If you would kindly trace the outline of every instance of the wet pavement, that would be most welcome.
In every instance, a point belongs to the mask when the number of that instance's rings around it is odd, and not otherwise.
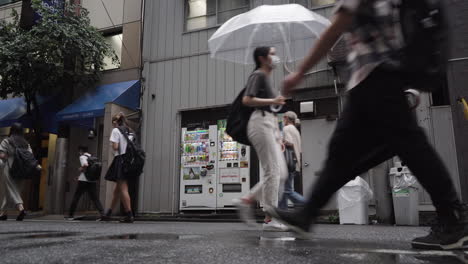
[[[10,221],[0,222],[0,263],[204,263],[324,263],[377,263],[381,264],[412,263],[439,263],[448,264],[468,263],[468,252],[460,251],[426,251],[412,250],[409,243],[414,237],[425,235],[428,229],[421,227],[357,226],[322,225],[316,226],[311,240],[298,239],[290,232],[264,232],[257,228],[252,228],[236,223],[149,222],[140,222],[129,224],[92,222],[40,221],[29,220],[22,222]]]

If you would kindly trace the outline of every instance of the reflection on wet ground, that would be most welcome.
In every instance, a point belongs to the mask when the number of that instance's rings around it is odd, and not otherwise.
[[[373,248],[365,244],[340,240],[304,240],[293,237],[275,237],[261,236],[257,238],[257,245],[261,247],[274,247],[286,249],[289,254],[302,257],[310,257],[320,255],[330,256],[336,259],[340,259],[344,263],[348,262],[393,264],[412,263],[419,263],[462,264],[468,264],[468,252],[460,251],[428,251],[408,250],[386,249],[379,249],[377,245]]]
[[[48,242],[34,243],[22,244],[14,246],[8,246],[3,248],[3,249],[10,250],[22,250],[38,248],[42,248],[54,246],[68,244],[72,242],[66,241],[55,241],[53,242]]]
[[[5,235],[22,234],[28,234],[45,233],[55,233],[58,231],[13,231],[11,232],[0,232],[0,235]]]
[[[48,233],[43,233],[30,235],[18,237],[18,238],[23,239],[40,239],[55,238],[59,238],[75,236],[79,233],[71,232],[50,232]]]
[[[203,237],[200,235],[182,235],[172,234],[150,233],[136,233],[134,234],[123,234],[94,238],[92,239],[101,240],[173,240],[194,239],[198,239]]]
[[[426,251],[406,249],[399,244],[394,245],[390,244],[384,246],[378,243],[344,240],[346,239],[319,239],[305,240],[299,239],[288,233],[264,233],[260,236],[248,234],[242,234],[238,236],[227,233],[211,235],[188,234],[150,233],[133,233],[104,236],[97,234],[86,237],[86,233],[49,231],[16,231],[0,233],[15,235],[11,239],[17,239],[18,243],[6,245],[1,249],[6,250],[21,250],[37,248],[45,248],[72,244],[76,245],[85,241],[118,241],[134,240],[149,241],[153,240],[164,241],[179,241],[180,245],[187,243],[208,241],[220,244],[232,244],[234,248],[239,249],[239,245],[250,248],[257,248],[260,253],[262,248],[274,248],[288,256],[300,260],[306,259],[318,263],[326,263],[330,259],[334,263],[368,263],[391,264],[430,264],[434,263],[447,264],[468,264],[468,251]],[[51,241],[46,241],[42,239],[54,239]]]

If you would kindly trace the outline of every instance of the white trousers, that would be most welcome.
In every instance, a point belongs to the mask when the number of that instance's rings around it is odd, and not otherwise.
[[[284,156],[281,149],[281,137],[276,116],[269,112],[264,112],[260,110],[256,110],[252,114],[248,124],[247,132],[249,139],[253,146],[256,152],[263,170],[264,174],[263,178],[251,189],[251,195],[258,201],[263,202],[264,209],[271,207],[277,207],[280,188],[280,181],[284,181],[288,175],[286,163]]]
[[[13,205],[15,206],[19,204],[24,204],[20,194],[20,189],[22,186],[22,182],[17,180],[12,179],[9,172],[9,165],[2,160],[0,160],[0,213],[6,210],[8,205]]]

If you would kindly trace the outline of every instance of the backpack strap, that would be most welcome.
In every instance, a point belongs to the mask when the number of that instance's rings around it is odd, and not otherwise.
[[[121,127],[118,127],[118,128],[121,133],[125,138],[128,144],[129,145],[133,148],[135,149],[136,147],[133,142],[133,141],[130,140],[128,136],[126,131]],[[120,146],[119,148],[119,154],[120,152]]]

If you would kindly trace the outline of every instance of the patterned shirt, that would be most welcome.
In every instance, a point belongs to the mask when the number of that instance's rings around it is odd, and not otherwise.
[[[384,65],[390,68],[397,68],[401,65],[398,56],[399,51],[402,47],[403,39],[399,21],[398,9],[394,8],[399,4],[400,0],[339,0],[336,5],[335,13],[343,11],[352,12],[355,16],[352,24],[344,36],[350,52],[346,58],[350,67],[350,79],[347,85],[347,89],[352,89],[368,77],[367,76],[379,65]]]

